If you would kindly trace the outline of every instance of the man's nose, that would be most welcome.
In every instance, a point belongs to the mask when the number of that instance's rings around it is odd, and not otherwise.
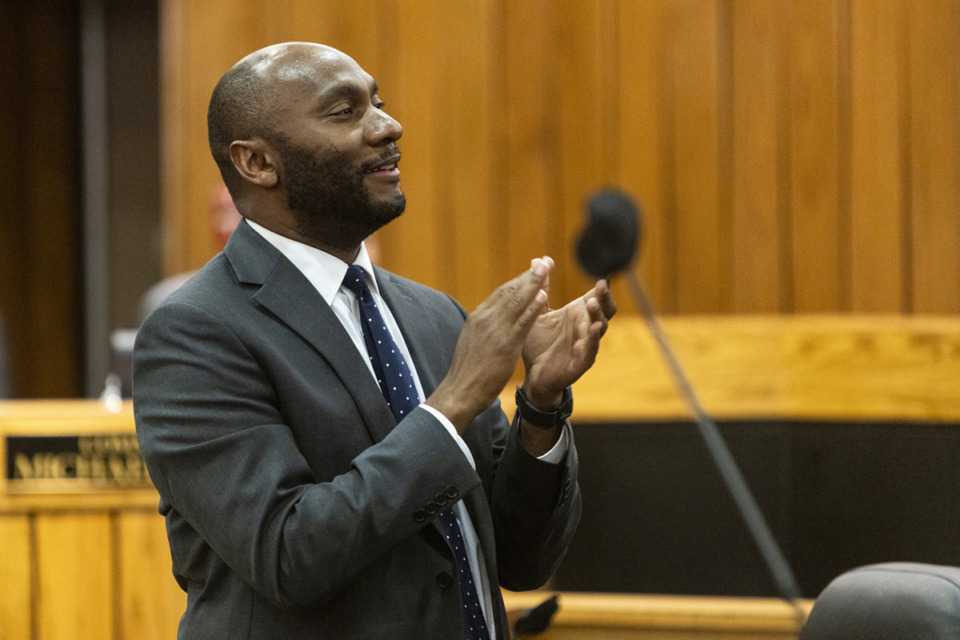
[[[385,142],[398,140],[402,135],[402,127],[398,121],[381,109],[372,109],[370,112],[372,116],[371,122],[368,126],[368,135],[372,144],[379,144]]]

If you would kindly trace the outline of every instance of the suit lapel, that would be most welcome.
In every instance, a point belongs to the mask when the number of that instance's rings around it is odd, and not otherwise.
[[[334,313],[301,272],[274,247],[242,221],[224,250],[241,283],[260,286],[252,295],[254,301],[310,344],[330,365],[354,399],[374,443],[382,440],[395,425],[395,421],[364,361]]]

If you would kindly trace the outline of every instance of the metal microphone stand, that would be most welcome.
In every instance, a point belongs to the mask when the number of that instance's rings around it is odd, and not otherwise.
[[[749,531],[782,598],[794,607],[797,616],[798,628],[802,628],[806,615],[796,602],[800,597],[800,591],[794,575],[783,553],[775,539],[752,493],[713,419],[704,410],[678,361],[658,320],[652,304],[632,265],[624,271],[632,295],[643,318],[652,334],[669,369],[677,389],[688,408],[694,415],[698,430],[735,503]]]

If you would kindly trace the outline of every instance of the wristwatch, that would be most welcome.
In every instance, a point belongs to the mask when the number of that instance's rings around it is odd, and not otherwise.
[[[572,391],[569,386],[564,389],[560,404],[550,411],[542,411],[533,406],[519,385],[516,389],[516,399],[517,411],[524,422],[532,426],[545,429],[551,429],[561,425],[569,418],[572,413],[573,404]]]

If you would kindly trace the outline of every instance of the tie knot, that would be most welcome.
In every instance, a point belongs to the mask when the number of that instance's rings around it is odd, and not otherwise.
[[[347,270],[346,274],[343,281],[343,285],[354,293],[358,300],[362,300],[367,298],[369,294],[369,290],[364,279],[364,271],[362,267],[358,265],[350,265]]]

